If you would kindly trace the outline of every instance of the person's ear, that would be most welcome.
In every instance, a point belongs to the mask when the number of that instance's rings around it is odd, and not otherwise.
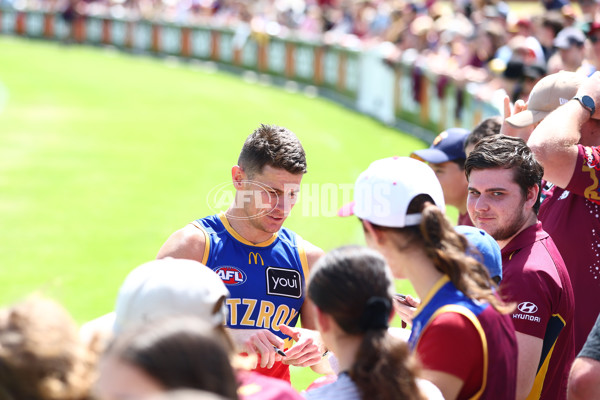
[[[318,324],[320,330],[324,332],[328,332],[331,328],[330,319],[331,317],[327,314],[322,311],[319,307],[315,306],[316,312],[316,316]]]
[[[368,235],[375,240],[376,243],[380,245],[384,242],[384,233],[383,231],[378,229],[372,225],[369,221],[363,220],[362,219],[363,228],[366,236],[367,235]]]
[[[236,189],[241,189],[244,181],[246,180],[246,175],[244,171],[240,166],[236,165],[234,166],[233,166],[231,171],[233,184]]]
[[[528,189],[526,198],[525,202],[527,207],[529,208],[533,208],[533,207],[537,201],[540,189],[540,186],[537,184]]]

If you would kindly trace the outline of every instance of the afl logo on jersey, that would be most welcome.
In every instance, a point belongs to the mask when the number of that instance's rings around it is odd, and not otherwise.
[[[235,286],[242,284],[246,281],[246,274],[241,270],[235,267],[231,266],[223,266],[213,269],[221,279],[225,285]]]

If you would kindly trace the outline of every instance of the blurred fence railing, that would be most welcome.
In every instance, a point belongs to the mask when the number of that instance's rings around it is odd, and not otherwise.
[[[246,70],[269,76],[280,82],[292,81],[316,87],[319,94],[331,98],[390,125],[395,125],[427,140],[442,130],[454,126],[472,128],[484,118],[498,113],[492,106],[477,99],[469,90],[469,85],[462,87],[446,77],[440,77],[414,65],[414,59],[393,63],[386,62],[382,54],[383,45],[365,50],[328,45],[318,42],[276,37],[263,34],[249,34],[243,31],[220,27],[188,25],[142,20],[132,20],[104,17],[87,16],[75,18],[72,24],[71,37],[76,43],[113,46],[122,50],[216,62],[220,66],[238,71]],[[58,13],[18,10],[0,7],[0,34],[62,41],[69,33],[69,27]]]

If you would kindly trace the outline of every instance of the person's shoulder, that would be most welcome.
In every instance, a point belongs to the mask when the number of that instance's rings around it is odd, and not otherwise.
[[[552,238],[544,231],[545,235],[541,237],[531,246],[530,253],[524,268],[527,271],[542,271],[547,273],[549,272],[553,274],[554,271],[559,270],[566,269],[564,262],[560,253],[557,248],[555,243]]]
[[[310,266],[314,265],[318,259],[324,255],[325,253],[321,248],[304,239],[300,238],[300,243],[303,247],[305,251],[309,265]]]
[[[157,256],[158,259],[167,257],[191,259],[201,262],[203,258],[207,241],[206,231],[198,225],[191,223],[173,233],[162,246]]]
[[[190,223],[185,226],[174,233],[178,239],[180,239],[182,245],[189,246],[203,245],[206,241],[206,232],[204,228],[194,223]]]
[[[310,390],[304,393],[304,397],[309,400],[342,400],[340,399],[349,400],[360,400],[361,398],[359,391],[355,383],[345,374],[340,374],[335,382]]]
[[[512,258],[512,262],[505,264],[504,270],[507,270],[506,279],[507,283],[515,284],[514,279],[518,280],[522,284],[522,288],[530,287],[531,291],[542,290],[548,277],[554,279],[558,277],[558,269],[565,264],[558,264],[553,256],[548,250],[545,241],[539,241],[534,244],[518,251]]]
[[[437,315],[433,317],[430,323],[430,328],[436,328],[450,331],[451,330],[459,332],[469,327],[473,326],[473,322],[472,322],[474,315],[472,311],[465,307],[452,305],[448,307],[442,307]]]
[[[542,266],[552,259],[545,245],[546,241],[550,238],[546,232],[536,227],[529,227],[514,237],[508,245],[502,250],[503,256],[503,269],[522,271],[526,269],[533,270],[543,269]]]
[[[504,265],[504,276],[501,285],[501,291],[515,300],[524,299],[525,293],[529,301],[536,302],[549,301],[548,299],[562,295],[563,290],[571,293],[572,287],[565,264],[552,239],[549,236],[541,240],[536,241],[531,247],[521,250],[513,257],[513,261]]]

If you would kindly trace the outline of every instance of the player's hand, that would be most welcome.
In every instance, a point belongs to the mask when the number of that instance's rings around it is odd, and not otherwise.
[[[522,100],[517,100],[514,105],[514,110],[511,110],[510,100],[508,96],[505,96],[504,101],[504,119],[502,124],[500,133],[508,136],[520,138],[527,142],[535,126],[535,124],[522,128],[516,127],[507,122],[506,118],[519,113],[523,111],[527,110],[527,104]]]
[[[409,295],[407,295],[401,299],[395,295],[393,304],[396,312],[402,320],[402,321],[407,323],[412,324],[412,320],[414,313],[416,309],[420,304],[420,300],[416,299]]]
[[[308,366],[312,366],[321,362],[323,354],[326,350],[320,335],[319,332],[313,330],[301,328],[291,327],[281,324],[283,325],[279,325],[281,332],[291,337],[296,342],[291,348],[286,351],[287,357],[283,358],[283,363],[285,364],[304,367]]]
[[[260,364],[261,368],[272,368],[275,362],[282,360],[282,356],[278,355],[274,346],[283,350],[284,341],[270,331],[265,329],[228,329],[231,337],[238,350],[250,354],[255,354],[259,356]]]

